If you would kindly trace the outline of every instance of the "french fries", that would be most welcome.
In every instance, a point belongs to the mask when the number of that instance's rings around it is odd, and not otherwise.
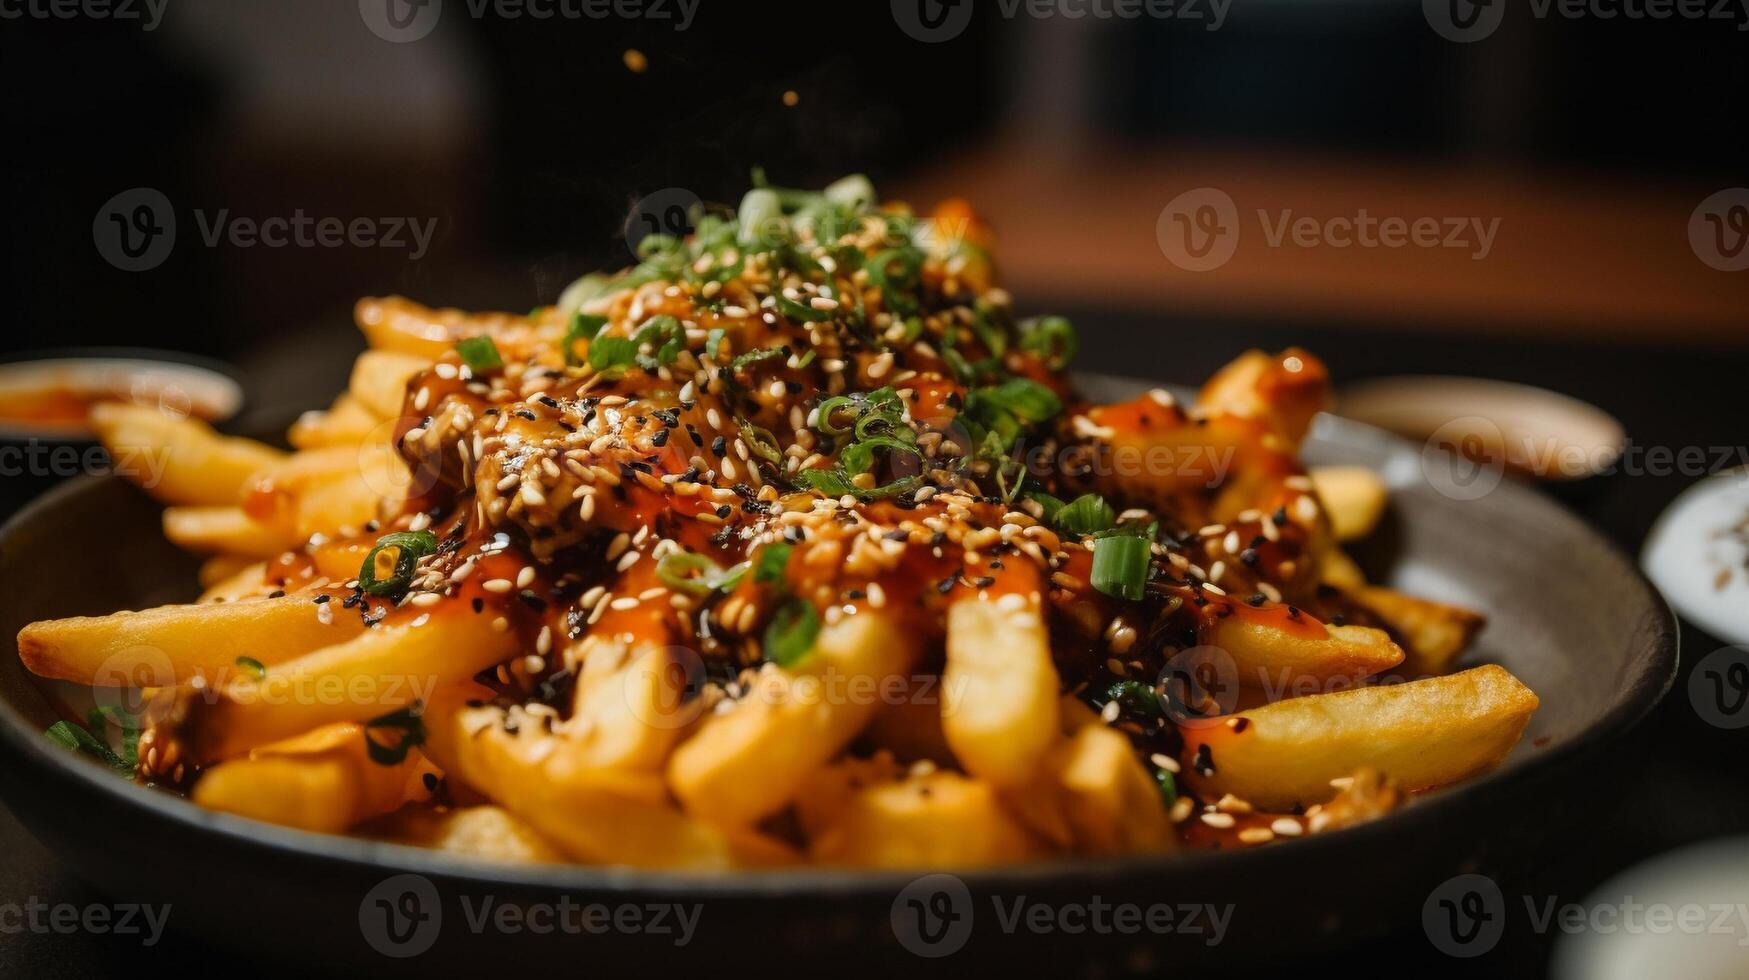
[[[194,801],[205,807],[304,830],[332,833],[343,832],[362,821],[430,797],[427,779],[434,783],[438,771],[416,753],[409,752],[397,763],[386,765],[370,759],[364,729],[358,724],[346,723],[324,727],[286,741],[260,748],[247,758],[221,763],[205,774],[195,787]]]
[[[1312,467],[1309,476],[1330,520],[1333,536],[1339,541],[1344,542],[1366,537],[1376,527],[1388,504],[1388,492],[1382,480],[1373,471],[1360,467]]]
[[[166,537],[184,549],[198,553],[215,553],[258,559],[275,557],[295,546],[299,539],[292,530],[280,525],[258,522],[238,506],[175,506],[164,510],[163,523]]]
[[[1000,786],[1020,786],[1031,780],[1043,754],[1058,735],[1057,701],[1060,689],[1041,615],[1037,607],[1005,609],[992,602],[971,600],[958,602],[947,611],[947,661],[942,680],[943,704],[942,729],[948,744],[968,772]]]
[[[883,616],[870,613],[851,616],[822,628],[812,652],[794,673],[771,668],[765,684],[725,713],[713,715],[701,725],[696,735],[675,749],[669,769],[669,785],[688,810],[710,822],[731,827],[747,826],[785,807],[805,781],[853,738],[874,714],[879,702],[833,697],[826,685],[835,676],[848,684],[860,678],[875,681],[904,675],[917,656],[914,641]]]
[[[1384,816],[1413,793],[1498,765],[1522,734],[1537,698],[1498,666],[1446,676],[1483,622],[1478,614],[1372,585],[1337,544],[1371,533],[1389,506],[1384,482],[1365,469],[1304,467],[1295,452],[1331,393],[1323,363],[1300,349],[1242,354],[1185,405],[1162,389],[1118,405],[1085,404],[1063,370],[1079,341],[1062,318],[1017,319],[995,283],[988,238],[962,201],[930,217],[875,207],[867,179],[853,176],[807,198],[756,189],[770,230],[710,216],[691,238],[651,243],[630,278],[590,275],[527,315],[432,309],[398,296],[362,300],[354,312],[368,344],[338,397],[291,426],[291,454],[140,407],[99,406],[92,422],[122,472],[162,500],[165,537],[204,558],[198,603],[37,623],[19,633],[20,658],[37,675],[144,695],[140,718],[99,710],[85,739],[65,721],[54,738],[213,809],[295,828],[408,843],[481,859],[713,871],[807,864],[883,869],[972,868],[1051,856],[1161,853],[1180,845],[1255,846],[1259,834],[1189,818],[1200,809],[1292,815],[1314,834]],[[909,235],[818,239],[832,218]],[[1061,450],[1055,462],[1017,458],[1037,444]]]
[[[335,721],[364,721],[418,704],[437,686],[460,681],[507,658],[517,647],[515,635],[493,626],[493,617],[474,613],[464,607],[442,610],[442,627],[382,626],[362,632],[348,640],[269,667],[263,677],[233,676],[214,699],[200,698],[191,701],[186,722],[189,747],[197,759],[226,759]],[[354,613],[335,614],[335,621],[359,618]],[[306,601],[304,615],[314,618]]]
[[[1537,697],[1501,667],[1489,665],[1445,677],[1293,698],[1240,713],[1211,726],[1187,729],[1182,765],[1191,783],[1211,799],[1229,793],[1262,809],[1280,812],[1329,799],[1336,791],[1329,782],[1366,766],[1374,767],[1411,790],[1430,788],[1462,780],[1497,765],[1517,742],[1538,702]]]
[[[1300,622],[1289,625],[1255,618],[1246,610],[1235,610],[1235,614],[1219,621],[1212,633],[1210,642],[1231,656],[1239,682],[1248,686],[1288,689],[1309,684],[1316,686],[1342,680],[1356,682],[1398,666],[1404,659],[1403,651],[1384,631],[1358,626],[1326,626],[1302,616]]]
[[[350,379],[348,391],[352,398],[379,422],[400,415],[408,384],[413,378],[431,365],[431,359],[419,355],[390,350],[371,350],[359,356]]]
[[[130,405],[100,404],[92,408],[91,423],[120,471],[136,479],[149,492],[165,503],[187,505],[227,505],[237,503],[244,487],[255,473],[284,461],[285,454],[250,440],[219,435],[197,419],[172,417],[157,410]]]
[[[525,728],[507,732],[502,714],[492,707],[455,709],[440,700],[432,714],[431,728],[441,731],[432,748],[453,774],[504,805],[576,861],[705,870],[793,863],[795,855],[780,843],[751,831],[718,830],[688,817],[665,801],[659,777],[591,766],[575,741]]]
[[[320,621],[310,595],[289,595],[276,598],[254,598],[222,603],[166,606],[142,611],[38,622],[25,627],[18,637],[19,654],[27,667],[40,676],[104,686],[171,686],[202,678],[209,680],[237,672],[237,658],[246,657],[270,667],[355,638],[365,629],[356,616],[334,616],[330,622]]]
[[[1041,848],[1024,827],[1002,806],[993,786],[949,772],[939,771],[902,780],[877,782],[847,791],[828,816],[819,817],[821,827],[812,840],[809,857],[818,863],[884,869],[968,868],[1023,860],[1041,853]]]

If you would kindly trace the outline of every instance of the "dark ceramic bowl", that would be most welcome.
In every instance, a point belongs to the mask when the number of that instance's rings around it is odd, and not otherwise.
[[[1313,462],[1370,465],[1394,486],[1393,508],[1362,561],[1388,583],[1487,611],[1491,624],[1466,662],[1499,661],[1538,692],[1543,702],[1521,744],[1498,772],[1423,798],[1385,819],[1342,832],[1248,851],[1050,862],[919,880],[914,874],[805,870],[712,876],[573,866],[503,867],[417,849],[293,831],[198,808],[179,799],[133,786],[51,744],[40,733],[55,718],[43,691],[11,656],[0,657],[0,785],[7,805],[73,871],[121,900],[171,904],[170,927],[286,962],[371,970],[558,969],[688,973],[725,967],[820,966],[873,974],[1006,965],[1063,976],[1121,975],[1132,970],[1252,965],[1328,949],[1417,921],[1430,889],[1457,873],[1508,866],[1554,844],[1562,811],[1582,804],[1558,779],[1581,752],[1603,746],[1647,713],[1668,689],[1676,668],[1676,627],[1666,607],[1628,560],[1560,506],[1510,480],[1470,500],[1434,489],[1417,449],[1374,429],[1324,416],[1306,450]],[[0,531],[0,628],[12,634],[28,621],[184,600],[194,593],[194,563],[161,538],[156,505],[120,480],[85,479],[43,497]],[[1167,906],[1175,922],[1171,932],[1069,931],[1057,912],[1097,905]],[[623,927],[600,933],[504,926],[500,910],[563,907],[618,909]],[[629,928],[631,910],[677,903],[697,913],[695,931],[683,947],[675,934]],[[1138,391],[1138,383],[1084,378],[1095,395],[1114,398]],[[1011,921],[1017,902],[1053,910],[1044,928]],[[1223,911],[1218,937],[1205,912],[1183,920],[1189,905]]]

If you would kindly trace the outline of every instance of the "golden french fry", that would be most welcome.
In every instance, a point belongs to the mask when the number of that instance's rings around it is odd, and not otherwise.
[[[181,548],[198,553],[225,553],[259,559],[273,558],[296,547],[301,540],[294,531],[276,524],[256,521],[239,506],[171,506],[163,512],[163,525],[166,537]]]
[[[365,629],[356,615],[335,616],[330,624],[319,621],[311,593],[210,604],[164,606],[143,611],[37,622],[25,627],[18,636],[19,655],[27,667],[40,676],[108,686],[167,686],[190,681],[197,676],[209,679],[235,672],[237,657],[247,656],[269,667],[355,637]],[[144,675],[150,678],[136,682],[133,678]]]
[[[465,337],[490,333],[504,343],[519,344],[531,329],[528,317],[502,312],[470,312],[454,309],[434,309],[398,296],[361,299],[355,308],[355,320],[372,349],[408,353],[433,361],[453,347],[456,341]]]
[[[585,720],[578,741],[581,761],[588,766],[643,772],[660,772],[675,744],[694,729],[704,705],[697,701],[683,702],[691,666],[677,650],[655,644],[629,646],[617,638],[589,637],[586,642],[574,697],[573,717]]]
[[[1339,541],[1349,541],[1365,537],[1376,527],[1388,503],[1388,492],[1381,478],[1371,470],[1361,467],[1341,466],[1311,467],[1309,476],[1329,518],[1334,537]]]
[[[251,476],[283,460],[286,455],[268,446],[242,438],[221,436],[199,419],[173,417],[154,409],[122,404],[98,404],[91,411],[91,424],[115,461],[116,469],[160,500],[169,504],[218,505],[237,503]]]
[[[1104,725],[1087,725],[1056,747],[1045,770],[1052,774],[1077,850],[1092,854],[1116,854],[1170,850],[1176,841],[1157,781],[1143,768],[1127,738]]]
[[[1258,610],[1240,606],[1212,630],[1207,643],[1226,651],[1234,663],[1239,684],[1291,693],[1304,687],[1327,688],[1334,682],[1355,682],[1393,668],[1403,661],[1404,653],[1384,631],[1360,626],[1327,626],[1302,613],[1293,619],[1277,615],[1274,608]]]
[[[263,678],[234,675],[213,697],[185,698],[184,732],[191,752],[199,760],[232,758],[253,749],[329,723],[370,720],[428,699],[437,687],[462,680],[513,655],[518,642],[511,631],[495,628],[492,613],[475,614],[456,599],[432,608],[427,625],[383,625],[368,630],[345,641],[270,667]],[[333,620],[359,620],[359,612],[335,609]]]
[[[854,790],[843,800],[833,820],[822,827],[809,843],[809,858],[822,863],[882,869],[969,868],[1028,859],[1044,852],[1038,841],[1002,807],[993,786],[951,772],[937,771],[901,781],[877,782]]]
[[[506,731],[503,710],[490,706],[457,708],[449,697],[441,695],[426,719],[435,757],[445,761],[447,770],[519,816],[576,861],[668,868],[720,869],[793,863],[795,855],[783,845],[757,833],[719,830],[686,816],[666,801],[659,776],[589,766],[577,742],[529,725]]]
[[[878,613],[868,610],[821,628],[813,650],[793,672],[769,666],[753,692],[728,711],[708,717],[694,736],[676,747],[669,768],[669,785],[690,813],[710,822],[728,826],[745,826],[778,811],[791,801],[807,778],[858,734],[879,706],[878,700],[842,696],[871,682],[876,688],[888,678],[904,675],[917,658],[916,639]]]
[[[1364,573],[1356,562],[1347,554],[1339,548],[1332,547],[1324,553],[1320,579],[1322,583],[1346,591],[1352,591],[1366,586],[1366,578]]]
[[[947,613],[947,658],[941,686],[943,694],[942,726],[948,744],[969,773],[1003,788],[1028,783],[1060,730],[1057,714],[1060,688],[1040,610],[1032,603],[995,602],[972,599],[955,603]]]
[[[1447,673],[1486,622],[1485,617],[1470,610],[1408,595],[1380,586],[1365,586],[1347,594],[1348,598],[1374,615],[1403,640],[1406,657],[1396,672],[1411,678]]]
[[[207,587],[196,602],[200,603],[233,602],[248,598],[264,598],[276,589],[266,580],[266,566],[264,562],[253,561],[237,569],[224,578],[214,582]],[[202,570],[203,577],[215,560],[234,559],[234,556],[220,556],[209,560]]]
[[[418,374],[431,366],[432,360],[428,357],[388,350],[372,350],[360,355],[354,366],[348,389],[353,398],[379,421],[393,418],[401,414],[409,382]]]
[[[438,772],[416,752],[408,751],[400,762],[386,765],[370,759],[362,725],[344,723],[325,727],[296,738],[260,748],[247,757],[218,764],[201,775],[193,790],[193,801],[205,807],[306,830],[339,833],[364,820],[429,797],[425,778]]]
[[[246,572],[263,563],[249,556],[225,554],[221,553],[210,557],[204,561],[198,574],[199,582],[203,589],[212,590],[241,577]]]
[[[1539,699],[1501,667],[1490,665],[1448,676],[1289,699],[1240,713],[1206,727],[1185,728],[1184,774],[1207,799],[1230,793],[1261,809],[1281,812],[1330,799],[1334,794],[1330,781],[1371,765],[1411,790],[1435,787],[1474,775],[1496,766],[1516,744]]]
[[[340,395],[328,409],[305,412],[293,425],[287,435],[291,445],[301,450],[338,446],[359,446],[381,422],[348,392]]]
[[[1307,352],[1296,348],[1289,348],[1274,356],[1255,349],[1245,352],[1211,376],[1199,393],[1198,406],[1206,412],[1262,421],[1274,433],[1293,445],[1300,443],[1317,413],[1327,407],[1332,399],[1328,371],[1320,360]]]

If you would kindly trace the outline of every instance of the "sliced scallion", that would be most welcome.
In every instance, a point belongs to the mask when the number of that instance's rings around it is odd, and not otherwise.
[[[1124,534],[1100,538],[1095,542],[1090,580],[1094,588],[1108,596],[1134,601],[1144,597],[1150,562],[1150,542],[1142,537]]]

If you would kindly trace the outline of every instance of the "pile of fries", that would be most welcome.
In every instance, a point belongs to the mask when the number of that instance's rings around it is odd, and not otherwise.
[[[1330,830],[1386,813],[1415,793],[1489,770],[1517,743],[1538,699],[1500,667],[1451,671],[1483,620],[1477,614],[1370,585],[1339,544],[1368,534],[1388,505],[1384,485],[1366,470],[1305,471],[1295,450],[1329,395],[1325,369],[1307,352],[1244,353],[1185,406],[1161,390],[1123,404],[1087,404],[1066,375],[1078,338],[1062,318],[1019,319],[993,276],[988,231],[957,201],[921,218],[853,176],[816,193],[758,186],[734,210],[697,214],[688,238],[644,238],[637,267],[584,279],[527,316],[432,310],[400,298],[363,300],[356,316],[368,342],[344,395],[292,427],[289,453],[137,406],[101,406],[94,421],[109,449],[168,461],[149,491],[164,502],[167,537],[207,558],[197,603],[32,624],[19,635],[20,657],[39,676],[138,691],[142,710],[58,724],[51,736],[203,806],[307,830],[359,834],[494,858],[697,869],[814,863],[870,867],[964,867],[1045,857],[1248,846]]]

